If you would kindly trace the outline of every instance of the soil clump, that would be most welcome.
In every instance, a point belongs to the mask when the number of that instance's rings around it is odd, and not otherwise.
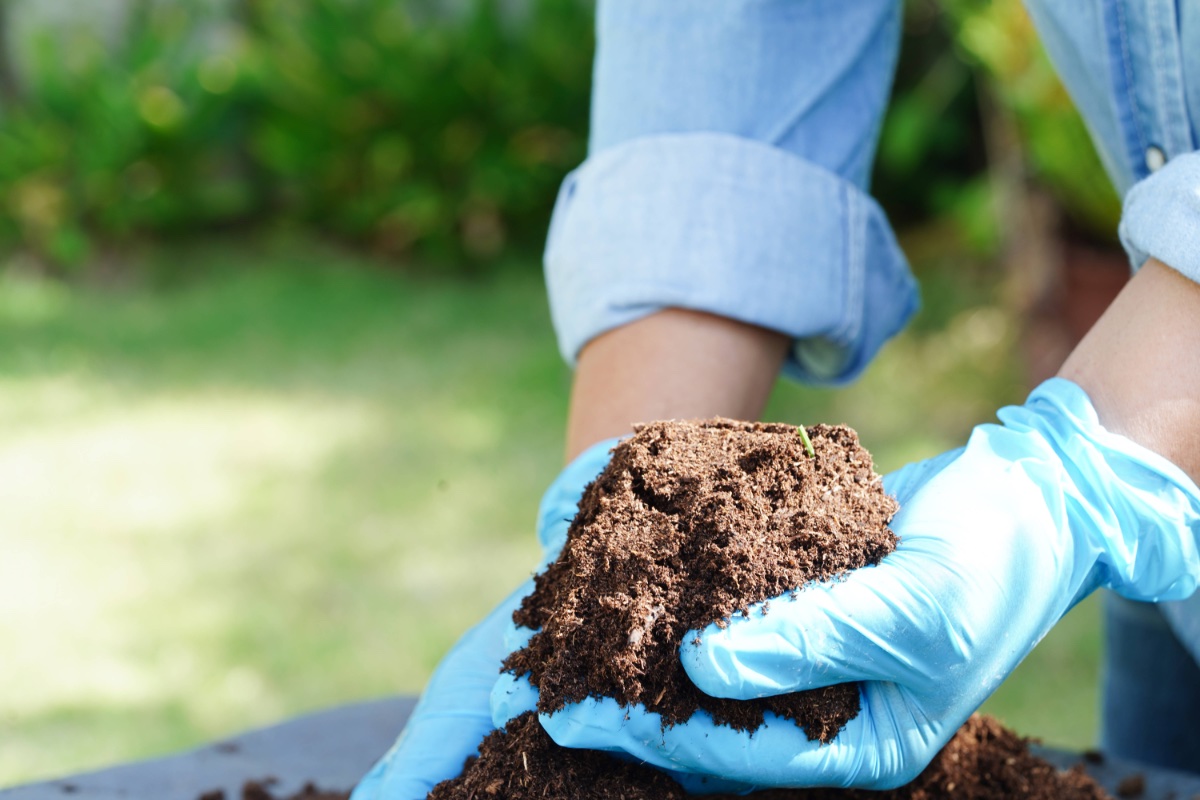
[[[765,710],[799,723],[811,740],[829,741],[859,712],[857,686],[843,685],[749,702],[712,698],[699,691],[685,675],[677,653],[688,631],[723,623],[754,604],[877,562],[894,549],[898,539],[886,526],[899,506],[887,494],[855,432],[845,426],[815,425],[804,435],[794,426],[715,419],[697,422],[657,422],[637,427],[635,435],[615,448],[609,467],[585,491],[561,556],[535,580],[535,589],[514,616],[516,623],[539,631],[503,664],[508,672],[528,675],[539,692],[539,711],[552,712],[589,697],[612,697],[625,706],[637,704],[661,715],[666,726],[684,723],[701,708],[719,724],[751,732],[762,725]]]

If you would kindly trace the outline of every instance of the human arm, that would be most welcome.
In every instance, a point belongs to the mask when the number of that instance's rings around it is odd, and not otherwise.
[[[562,355],[576,366],[567,436],[568,456],[600,437],[628,433],[630,422],[715,415],[756,419],[780,368],[812,380],[843,381],[852,378],[916,308],[915,286],[879,207],[864,193],[898,48],[900,4],[889,0],[858,3],[722,0],[687,3],[659,0],[630,3],[601,0],[597,12],[597,48],[589,160],[564,182],[547,243],[545,274]]]
[[[768,783],[853,783],[883,787],[911,775],[1073,603],[1100,584],[1145,600],[1185,596],[1194,585],[1196,519],[1194,393],[1190,376],[1197,345],[1187,286],[1152,260],[1134,281],[1125,297],[1066,366],[1068,380],[1050,382],[1022,406],[1001,411],[1002,425],[980,426],[966,449],[888,477],[888,487],[905,497],[896,525],[903,541],[897,556],[836,586],[805,592],[791,605],[775,602],[770,615],[731,625],[728,639],[706,634],[704,647],[684,652],[685,663],[701,689],[726,696],[755,696],[841,680],[864,680],[865,715],[828,748],[808,747],[787,728],[776,726],[749,738],[692,723],[661,732],[657,721],[636,711],[586,708],[542,719],[560,743],[623,749],[663,766],[713,772]],[[1136,186],[1127,201],[1124,237],[1137,265],[1154,255],[1200,281],[1195,182],[1187,177],[1191,133],[1162,127],[1185,117],[1161,109],[1131,124],[1128,142],[1107,142],[1109,158],[1123,159],[1121,189],[1147,174],[1139,162],[1149,143],[1161,144],[1172,163],[1158,176]],[[1121,112],[1127,98],[1098,104]],[[1162,62],[1137,74],[1159,75]],[[1103,88],[1107,71],[1093,73]],[[1088,49],[1102,60],[1104,46]]]
[[[850,785],[883,789],[912,779],[960,725],[1071,606],[1101,585],[1133,599],[1154,601],[1186,597],[1200,581],[1200,491],[1185,470],[1195,476],[1200,329],[1200,287],[1153,260],[1145,266],[1064,367],[1064,374],[1096,394],[1095,405],[1081,386],[1061,378],[1043,384],[1025,405],[1000,410],[1001,424],[979,426],[965,448],[889,476],[884,485],[902,501],[893,525],[901,545],[879,565],[771,602],[770,613],[732,620],[726,628],[704,630],[702,644],[682,647],[683,666],[702,690],[717,696],[746,699],[860,680],[863,710],[830,745],[817,745],[791,724],[775,720],[750,738],[701,719],[665,731],[651,714],[619,714],[602,703],[591,701],[543,718],[543,725],[564,745],[622,749],[659,766],[765,785]]]
[[[1196,481],[1200,483],[1200,286],[1153,258],[1146,263],[1066,361],[1059,374],[1083,387],[1091,399],[1102,425],[1113,433],[1125,436],[1171,461]]]
[[[721,416],[749,420],[760,416],[788,348],[788,337],[770,330],[705,313],[672,308],[665,309],[602,334],[587,344],[580,354],[573,381],[566,440],[568,460],[596,441],[631,433],[633,422],[661,419]]]
[[[573,367],[585,346],[603,334],[669,308],[693,310],[778,332],[790,340],[783,371],[811,381],[842,382],[852,379],[916,309],[916,287],[881,210],[865,191],[898,46],[901,5],[893,0],[870,0],[849,5],[826,0],[798,4],[785,0],[729,0],[617,2],[602,0],[597,7],[597,49],[589,159],[564,181],[549,232],[545,260],[551,310],[562,354]]]

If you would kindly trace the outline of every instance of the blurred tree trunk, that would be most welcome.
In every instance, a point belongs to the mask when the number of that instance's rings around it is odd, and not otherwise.
[[[1045,189],[1030,180],[1014,117],[997,99],[986,82],[981,83],[982,112],[993,190],[1001,229],[1002,257],[1006,278],[1004,303],[1021,325],[1021,340],[1027,383],[1032,387],[1055,375],[1066,358],[1123,287],[1129,277],[1129,263],[1120,246],[1092,241],[1072,232],[1059,202]]]
[[[1062,211],[1052,197],[1030,180],[1016,119],[986,79],[979,82],[979,92],[985,142],[1001,240],[1001,260],[1005,274],[1004,304],[1021,327],[1021,341],[1028,383],[1033,386],[1054,375],[1074,345],[1060,323],[1063,293],[1061,244],[1059,238]]]

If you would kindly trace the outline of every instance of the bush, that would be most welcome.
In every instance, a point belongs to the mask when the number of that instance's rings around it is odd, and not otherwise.
[[[260,33],[257,69],[263,103],[252,132],[251,153],[273,191],[272,203],[307,224],[395,253],[420,245],[423,255],[481,260],[495,255],[508,242],[527,247],[541,242],[557,188],[566,170],[584,158],[591,59],[591,14],[576,2],[534,2],[523,20],[504,19],[494,3],[477,1],[463,17],[434,24],[407,17],[396,0],[361,0],[357,2],[266,0],[255,5],[254,28]]]
[[[482,270],[504,248],[515,248],[535,264],[558,185],[585,153],[592,46],[592,11],[585,0],[129,0],[128,12],[107,36],[95,20],[51,25],[15,41],[23,55],[14,63],[0,63],[0,248],[25,248],[60,266],[82,265],[96,242],[119,245],[141,238],[212,234],[232,227],[293,226],[384,254],[446,269]],[[908,4],[905,40],[893,101],[884,128],[873,185],[893,220],[903,228],[938,218],[980,252],[992,252],[997,238],[979,112],[981,78],[1017,121],[1034,174],[1054,191],[1079,227],[1111,235],[1119,209],[1074,110],[1038,48],[1021,9],[974,0],[915,0]],[[6,19],[24,5],[0,2],[0,33]]]
[[[133,5],[124,39],[113,47],[82,28],[39,33],[33,41],[22,90],[5,109],[0,132],[0,195],[6,210],[0,235],[66,265],[80,262],[94,237],[121,240],[140,234],[162,234],[236,220],[255,212],[254,190],[238,164],[239,100],[245,93],[230,85],[213,92],[212,63],[226,55],[207,55],[198,48],[185,46],[195,19],[188,7]]]
[[[412,255],[433,263],[479,264],[505,246],[533,247],[540,244],[560,179],[584,155],[591,57],[591,11],[584,3],[534,0],[518,13],[503,14],[495,0],[473,0],[456,14],[397,0],[243,0],[230,11],[196,0],[135,3],[120,40],[109,44],[83,27],[37,35],[19,92],[6,103],[0,129],[0,243],[27,247],[61,264],[80,263],[92,241],[207,231],[230,225],[293,223],[395,255]]]
[[[986,0],[940,0],[963,60],[981,73],[996,98],[1017,125],[1025,160],[1034,178],[1053,194],[1076,230],[1095,239],[1114,242],[1122,205],[1103,167],[1083,121],[1039,43],[1034,25],[1020,4],[990,2]]]

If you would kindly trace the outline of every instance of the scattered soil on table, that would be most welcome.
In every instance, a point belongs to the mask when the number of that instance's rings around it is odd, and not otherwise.
[[[1146,784],[1144,773],[1134,773],[1123,778],[1118,784],[1116,790],[1119,797],[1124,798],[1136,798],[1144,795]]]
[[[669,775],[644,765],[623,761],[603,752],[558,747],[541,728],[533,711],[511,719],[506,728],[489,734],[480,745],[480,757],[469,759],[460,777],[437,784],[427,800],[501,799],[506,800],[685,800],[690,797]],[[934,800],[945,797],[960,800],[1112,800],[1079,766],[1063,772],[1029,751],[1028,742],[989,717],[974,715],[916,780],[901,788],[883,792],[837,789],[769,789],[742,796],[723,794],[705,795],[706,800],[735,800],[740,797],[755,800]]]
[[[536,588],[513,617],[517,623],[540,631],[504,663],[505,671],[528,676],[539,691],[539,711],[551,712],[589,697],[612,697],[625,706],[638,704],[661,715],[665,726],[683,723],[701,708],[718,723],[751,732],[761,726],[767,710],[800,724],[810,739],[829,742],[860,709],[857,686],[843,685],[755,701],[720,700],[701,693],[684,673],[677,653],[688,631],[724,623],[753,604],[876,562],[895,549],[897,538],[886,526],[899,506],[885,491],[854,431],[844,426],[818,425],[806,428],[813,454],[795,426],[714,419],[700,422],[658,422],[644,425],[615,449],[609,466],[585,492],[561,555],[536,581]]]
[[[286,796],[278,796],[272,793],[269,787],[275,783],[276,779],[264,779],[257,781],[252,780],[244,782],[239,796],[239,800],[348,800],[350,792],[346,791],[321,790],[311,782],[304,784],[300,791]],[[226,800],[226,793],[220,789],[201,794],[198,800]]]

